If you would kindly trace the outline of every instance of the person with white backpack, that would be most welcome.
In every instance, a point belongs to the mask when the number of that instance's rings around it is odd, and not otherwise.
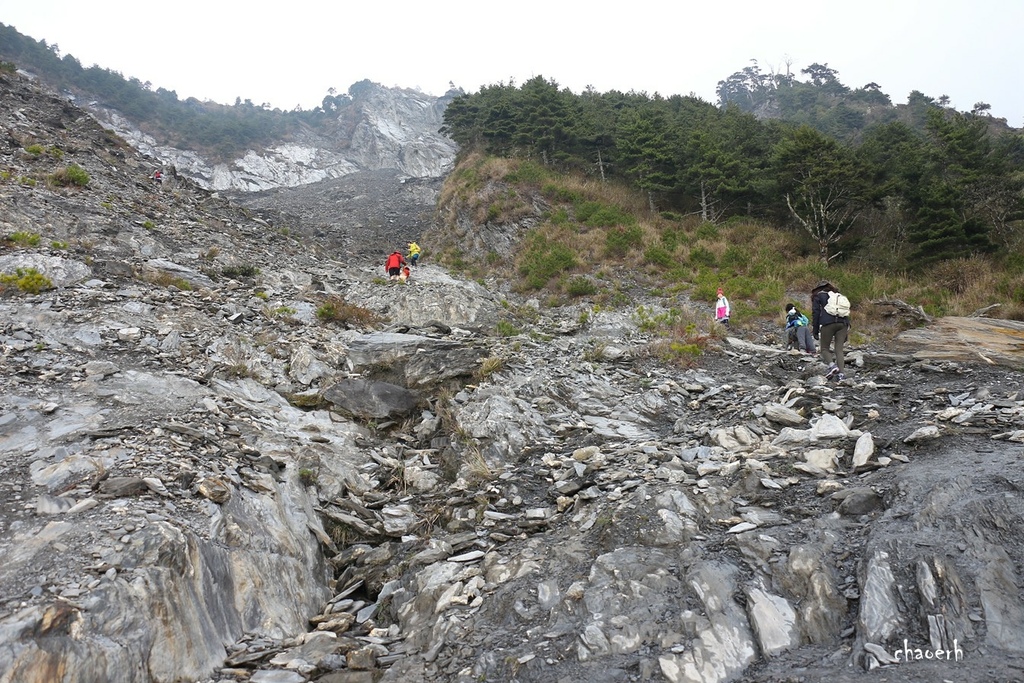
[[[820,341],[820,352],[822,361],[829,366],[825,378],[841,381],[845,379],[844,354],[844,345],[848,337],[849,327],[850,303],[848,298],[840,293],[837,288],[827,281],[820,281],[811,292],[813,338]]]

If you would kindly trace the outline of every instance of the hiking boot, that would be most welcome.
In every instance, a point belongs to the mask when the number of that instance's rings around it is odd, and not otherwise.
[[[835,374],[839,372],[838,366],[834,363],[829,366],[829,367],[825,375],[826,379],[832,378]]]

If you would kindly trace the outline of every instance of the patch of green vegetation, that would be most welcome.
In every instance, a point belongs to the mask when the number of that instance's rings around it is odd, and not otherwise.
[[[298,471],[300,483],[304,486],[312,486],[316,484],[317,480],[317,474],[315,470],[308,468],[303,468]]]
[[[543,196],[550,200],[572,204],[582,201],[582,196],[579,192],[572,190],[554,182],[549,182],[544,184],[541,190]]]
[[[672,252],[668,249],[659,245],[651,245],[644,251],[644,262],[650,264],[658,266],[662,268],[670,268],[676,264],[676,260]]]
[[[11,242],[17,246],[25,248],[38,246],[41,238],[38,234],[25,231],[16,231],[6,238],[8,242]]]
[[[173,287],[182,291],[192,291],[192,284],[187,280],[164,271],[159,271],[146,277],[147,281],[155,285],[168,288]]]
[[[233,265],[222,267],[221,274],[225,277],[234,279],[254,277],[260,273],[260,269],[252,264],[241,264],[239,265]]]
[[[547,216],[547,220],[553,225],[559,226],[568,224],[570,221],[569,211],[563,207],[557,209]]]
[[[72,186],[84,187],[89,183],[90,177],[86,171],[76,164],[72,163],[66,167],[55,172],[47,178],[52,185],[65,187]]]
[[[595,294],[598,290],[597,286],[588,278],[581,276],[574,276],[567,281],[565,289],[566,293],[573,297],[589,296]]]
[[[539,183],[550,175],[543,166],[531,161],[522,161],[517,168],[506,175],[506,181],[514,183],[530,183],[534,184]]]
[[[696,239],[715,240],[719,238],[719,229],[715,224],[708,222],[703,222],[697,229],[695,233]]]
[[[606,233],[605,247],[605,251],[608,256],[622,258],[631,250],[639,247],[642,243],[643,233],[640,227],[635,225],[627,228],[613,228]]]
[[[58,250],[67,250],[69,246],[67,242],[55,240],[51,242],[51,248]]]
[[[530,289],[540,289],[544,287],[555,277],[576,267],[577,261],[574,252],[567,246],[561,243],[550,241],[539,233],[535,233],[529,243],[520,260],[519,271],[524,278],[525,286]]]
[[[521,331],[512,323],[504,320],[499,320],[496,326],[496,335],[503,337],[509,337],[518,335]]]
[[[33,156],[39,156],[43,154],[44,150],[43,146],[38,144],[32,144],[24,148],[26,153]]]
[[[147,220],[143,222],[142,227],[143,227],[148,230],[153,230],[156,226],[154,222],[150,220]]]
[[[698,245],[690,250],[689,261],[693,266],[700,267],[713,268],[719,265],[715,254],[703,245]]]
[[[26,268],[28,269],[17,268],[14,274],[0,274],[0,287],[14,286],[21,291],[32,294],[37,294],[44,290],[53,289],[53,282],[47,277],[34,268]]]
[[[632,226],[636,224],[636,217],[620,207],[595,201],[584,201],[576,205],[575,214],[578,221],[590,227],[599,228],[609,228],[619,226]]]

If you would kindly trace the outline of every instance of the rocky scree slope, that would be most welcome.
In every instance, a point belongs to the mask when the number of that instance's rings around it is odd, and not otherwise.
[[[294,187],[285,187],[257,192],[241,192],[223,193],[232,201],[251,209],[259,216],[264,212],[283,228],[291,226],[306,234],[312,234],[321,240],[332,253],[347,260],[369,264],[383,264],[386,256],[396,249],[406,252],[407,243],[417,240],[430,228],[433,220],[433,209],[443,183],[443,178],[410,178],[395,168],[355,172],[342,177]]]
[[[0,272],[36,267],[57,287],[32,295],[6,288],[0,303],[0,453],[6,466],[0,515],[0,681],[480,681],[708,681],[877,680],[879,666],[890,681],[1019,679],[1024,647],[1020,478],[1024,417],[1019,371],[854,350],[848,381],[828,384],[814,359],[734,340],[691,370],[663,366],[646,352],[649,341],[627,312],[542,308],[530,301],[504,304],[486,289],[426,265],[405,286],[381,281],[379,267],[337,259],[314,235],[289,231],[182,179],[157,188],[145,180],[145,161],[100,129],[84,113],[20,80],[1,76],[0,231],[40,235],[39,244],[5,241]],[[325,324],[315,312],[340,296],[389,320],[377,329]],[[56,188],[28,183],[73,160],[91,175],[86,188]],[[910,648],[954,653],[951,660],[894,661],[905,640]],[[527,335],[491,337],[497,319],[511,314]],[[63,158],[26,153],[32,144],[63,149]]]

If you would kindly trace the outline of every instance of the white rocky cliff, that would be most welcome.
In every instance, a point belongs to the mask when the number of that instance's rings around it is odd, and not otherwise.
[[[162,145],[116,111],[94,107],[94,113],[100,121],[130,142],[133,147],[205,188],[215,190],[234,190],[246,192],[304,185],[341,177],[355,172],[394,169],[410,178],[439,178],[450,169],[456,151],[453,143],[439,132],[445,107],[456,91],[437,98],[412,89],[390,88],[364,81],[351,87],[351,104],[339,111],[328,114],[334,122],[316,129],[304,127],[294,140],[273,144],[266,149],[251,150],[229,163],[212,163],[195,152]]]

